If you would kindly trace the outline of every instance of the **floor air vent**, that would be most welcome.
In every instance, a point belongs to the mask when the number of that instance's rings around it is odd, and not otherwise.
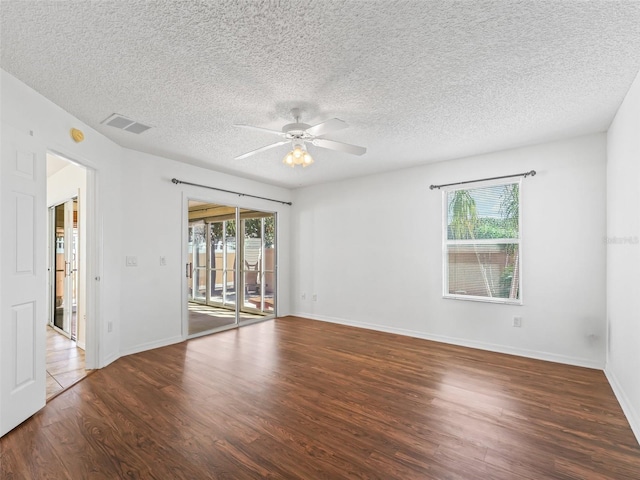
[[[151,127],[135,121],[123,116],[119,114],[114,113],[106,119],[100,123],[116,128],[128,131],[135,134],[139,134],[151,128]]]

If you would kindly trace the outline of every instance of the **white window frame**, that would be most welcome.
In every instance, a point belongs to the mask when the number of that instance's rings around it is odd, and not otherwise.
[[[443,298],[448,299],[512,305],[523,305],[523,298],[522,239],[523,225],[522,202],[522,179],[514,181],[491,181],[479,182],[472,185],[444,188],[442,192],[442,265],[443,275],[442,292]],[[488,239],[466,240],[448,240],[448,193],[455,191],[476,189],[511,184],[518,184],[519,191],[518,214],[518,239]],[[484,244],[493,245],[506,243],[518,245],[518,266],[519,298],[515,299],[469,295],[465,295],[449,293],[449,274],[448,245],[480,245]]]

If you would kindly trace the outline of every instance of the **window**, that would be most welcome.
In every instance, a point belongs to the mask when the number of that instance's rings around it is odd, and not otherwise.
[[[520,202],[519,198],[520,182],[467,189],[448,190],[443,193],[445,213],[443,235],[444,294],[445,298],[453,298],[504,303],[521,303],[520,268]]]

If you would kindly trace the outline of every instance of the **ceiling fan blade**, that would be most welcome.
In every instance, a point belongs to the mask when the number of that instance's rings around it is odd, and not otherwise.
[[[315,138],[310,142],[314,145],[320,147],[356,155],[362,155],[366,152],[366,148],[359,146],[335,141],[321,138]]]
[[[235,160],[243,159],[247,157],[267,150],[273,148],[286,144],[291,142],[289,140],[285,140],[283,141],[277,142],[257,149],[246,153],[235,157]]]
[[[242,124],[235,124],[232,126],[250,129],[267,133],[275,134],[284,137],[285,134],[281,131],[269,129],[265,128]]]
[[[310,127],[306,129],[306,133],[315,136],[320,136],[325,134],[331,132],[343,129],[348,127],[347,123],[337,118],[334,118]]]

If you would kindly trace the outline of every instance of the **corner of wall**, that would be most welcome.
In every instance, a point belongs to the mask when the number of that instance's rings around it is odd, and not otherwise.
[[[640,71],[638,73],[620,106],[607,132],[607,269],[606,276],[607,334],[605,374],[638,442],[640,443],[640,379],[637,368],[640,363],[640,351],[637,344],[640,328],[637,321],[640,308],[640,297],[633,293],[640,291],[640,277],[637,267],[640,256],[640,220],[640,165],[638,161],[640,154],[640,139],[637,134],[640,127]]]
[[[640,444],[640,411],[638,411],[630,400],[626,395],[615,374],[607,365],[604,370],[605,375],[620,405],[639,444]]]

